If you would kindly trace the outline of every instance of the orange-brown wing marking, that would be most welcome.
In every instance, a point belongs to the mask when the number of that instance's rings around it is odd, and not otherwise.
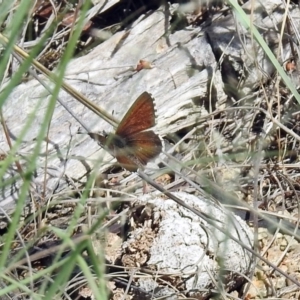
[[[116,158],[118,162],[121,166],[129,171],[134,172],[136,172],[139,166],[131,160],[130,160],[128,156],[120,155],[121,156],[117,155],[116,154]]]
[[[155,111],[154,106],[153,99],[149,93],[143,92],[137,99],[125,115],[119,125],[116,131],[116,135],[118,135],[125,138],[132,135],[136,133],[150,128],[155,126]]]
[[[145,165],[152,159],[159,155],[162,150],[162,144],[160,139],[157,134],[156,134],[152,131],[144,131],[146,132],[141,132],[134,135],[130,137],[127,141],[127,145],[130,150],[130,151],[138,160],[141,164]]]

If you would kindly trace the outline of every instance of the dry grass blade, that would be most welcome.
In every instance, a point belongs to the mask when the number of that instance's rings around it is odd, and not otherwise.
[[[21,203],[13,216],[9,210],[2,214],[14,227],[2,240],[0,263],[9,270],[0,276],[0,297],[9,295],[16,287],[19,294],[57,298],[96,297],[100,299],[153,298],[170,297],[199,299],[220,298],[248,299],[273,298],[295,299],[299,298],[300,184],[299,168],[300,118],[297,88],[300,80],[298,49],[299,5],[295,0],[287,3],[280,1],[229,1],[231,6],[222,1],[166,3],[139,1],[101,1],[81,14],[85,1],[69,8],[64,3],[51,0],[30,8],[32,19],[22,22],[23,36],[18,40],[10,39],[6,31],[0,35],[0,41],[4,46],[4,61],[11,64],[2,67],[7,86],[16,88],[10,92],[2,87],[2,129],[0,172],[3,176],[3,203]],[[156,102],[155,132],[144,136],[154,140],[157,132],[163,138],[165,149],[158,159],[144,163],[155,156],[145,150],[140,162],[133,151],[124,152],[124,140],[131,131],[122,130],[122,125],[130,124],[131,105],[145,91],[152,94]],[[111,126],[118,129],[110,149],[112,157],[85,134],[78,134],[78,122],[87,132],[112,131]],[[67,77],[60,71],[68,62],[55,60],[58,70],[52,73],[52,59],[61,56],[63,47],[67,47],[67,57],[75,48],[76,56],[68,66]],[[32,80],[12,85],[9,76],[26,72],[32,59]],[[25,52],[42,37],[45,48],[30,52],[38,55],[28,58]],[[130,159],[141,171],[131,173],[115,164],[114,156],[123,167]],[[27,203],[31,184],[35,184],[34,203]],[[84,240],[72,243],[71,236],[84,231]],[[42,34],[53,26],[57,23],[51,38]],[[150,145],[148,139],[136,140],[138,145]],[[149,194],[144,195],[143,182],[147,182]],[[118,121],[124,116],[127,121],[118,128]],[[32,123],[25,134],[22,124],[28,124]],[[104,276],[111,294],[107,297]],[[21,66],[9,74],[10,66]],[[45,123],[43,114],[46,109],[49,114]],[[141,112],[138,124],[146,120]],[[54,90],[53,101],[47,102]],[[41,144],[41,151],[37,151],[36,144]],[[153,122],[152,106],[149,113]]]

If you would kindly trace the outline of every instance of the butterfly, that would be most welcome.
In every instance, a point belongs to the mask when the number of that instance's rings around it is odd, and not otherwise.
[[[162,149],[162,143],[158,135],[154,131],[149,129],[155,126],[155,117],[154,100],[148,92],[143,92],[132,105],[119,124],[114,134],[113,133],[102,135],[90,132],[89,136],[99,143],[103,147],[109,151],[117,160],[120,165],[131,172],[135,172],[138,168],[142,168],[152,159],[159,155]]]

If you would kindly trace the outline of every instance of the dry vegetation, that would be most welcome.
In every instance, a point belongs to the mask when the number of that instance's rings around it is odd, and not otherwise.
[[[298,53],[300,13],[297,0],[288,5],[282,1],[239,1],[242,8],[276,58],[278,65],[273,62],[264,45],[252,32],[241,25],[243,14],[224,1],[118,1],[101,1],[88,7],[72,59],[65,74],[61,92],[39,154],[35,158],[37,162],[33,175],[25,172],[48,104],[38,104],[39,99],[47,100],[48,88],[43,85],[51,75],[43,70],[37,62],[52,71],[56,70],[74,32],[82,8],[69,1],[36,1],[16,43],[28,53],[48,28],[52,29],[30,68],[2,106],[1,159],[4,168],[1,205],[1,250],[3,255],[18,198],[28,176],[31,181],[12,240],[8,247],[10,253],[4,265],[6,277],[0,277],[1,289],[14,285],[8,278],[22,281],[22,286],[15,285],[0,299],[35,299],[49,292],[64,268],[58,262],[78,254],[91,272],[89,277],[83,262],[76,258],[69,275],[60,284],[52,299],[100,299],[93,289],[91,282],[101,285],[98,272],[104,273],[109,299],[226,299],[300,299],[300,277],[298,265],[300,259],[299,204],[300,179],[299,164],[300,123]],[[111,162],[111,157],[84,132],[106,130],[123,116],[135,98],[145,90],[153,94],[156,105],[156,130],[164,140],[165,150],[146,171],[132,174]],[[3,77],[2,92],[26,55],[16,48]],[[12,148],[34,109],[36,110],[30,129],[21,138],[22,142],[11,158]],[[34,275],[58,263],[57,267],[34,279]],[[8,15],[2,26],[9,24]],[[158,189],[165,194],[159,197]],[[89,104],[87,98],[96,105]]]

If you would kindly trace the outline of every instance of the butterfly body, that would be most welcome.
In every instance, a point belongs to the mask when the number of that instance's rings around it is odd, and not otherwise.
[[[92,138],[99,142],[101,146],[106,148],[113,156],[115,156],[120,165],[130,171],[135,171],[140,167],[142,167],[148,163],[148,161],[156,157],[162,151],[162,144],[160,139],[154,131],[149,129],[155,126],[155,112],[153,99],[149,93],[143,92],[137,99],[125,115],[116,130],[115,134],[110,133],[110,134],[104,136],[96,133],[88,133]]]
[[[119,136],[115,134],[110,133],[106,138],[107,144],[108,147],[112,149],[117,148],[121,149],[126,147],[126,140],[120,136]]]

